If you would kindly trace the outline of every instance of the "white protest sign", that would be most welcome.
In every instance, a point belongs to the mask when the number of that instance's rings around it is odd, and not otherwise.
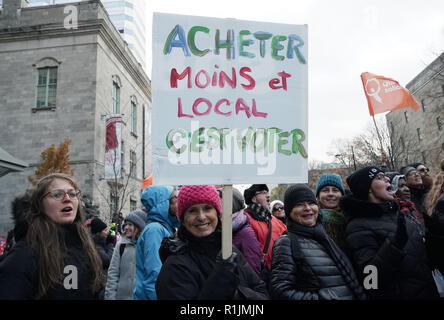
[[[308,117],[307,54],[307,25],[294,25],[155,13],[153,19],[152,126],[153,183],[162,185],[197,184],[288,183],[307,182],[307,176]]]

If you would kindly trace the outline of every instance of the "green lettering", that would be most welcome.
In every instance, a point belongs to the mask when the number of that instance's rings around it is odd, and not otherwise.
[[[292,146],[292,152],[295,154],[300,153],[303,158],[308,158],[308,155],[302,143],[305,139],[305,133],[300,129],[294,129],[291,131],[292,135],[292,141],[293,139]]]
[[[268,129],[269,137],[269,141],[268,146],[269,144],[269,148],[268,152],[270,153],[274,153],[275,145],[275,134],[277,134],[281,132],[282,130],[278,128],[273,127]]]
[[[197,130],[196,130],[192,133],[191,142],[190,148],[191,152],[202,152],[203,148],[203,144],[205,143],[205,140],[203,136],[205,129],[206,128],[202,127]]]
[[[178,149],[175,145],[173,140],[176,133],[180,135],[182,139],[187,137],[187,134],[185,130],[181,129],[171,129],[168,133],[166,139],[166,144],[169,150],[178,154],[179,154],[183,153],[186,149],[187,148],[186,143],[181,147]]]
[[[198,49],[195,43],[195,36],[197,32],[203,32],[209,34],[210,30],[210,29],[203,26],[194,26],[189,30],[187,38],[187,42],[191,52],[192,53],[197,56],[201,57],[205,55],[210,51],[209,49],[201,50]]]
[[[252,33],[248,30],[241,30],[239,33],[239,55],[242,56],[250,58],[254,58],[255,56],[255,54],[247,52],[245,52],[243,48],[244,46],[248,46],[254,43],[254,41],[250,39],[246,40],[243,39],[243,36],[249,35]]]
[[[272,42],[271,46],[272,50],[272,58],[279,61],[284,60],[285,57],[283,56],[278,55],[278,51],[284,49],[284,46],[280,44],[280,41],[284,41],[288,38],[285,36],[277,35],[272,38]]]
[[[291,155],[291,151],[289,150],[285,150],[284,151],[283,146],[288,143],[288,140],[285,138],[288,138],[290,136],[290,132],[286,132],[286,131],[284,132],[280,132],[278,136],[278,152],[285,155],[289,156]]]

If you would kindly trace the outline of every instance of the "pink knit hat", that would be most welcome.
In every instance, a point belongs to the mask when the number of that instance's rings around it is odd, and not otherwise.
[[[177,202],[177,216],[179,220],[180,220],[184,212],[190,207],[197,204],[209,204],[213,206],[217,211],[220,217],[222,212],[220,199],[217,191],[214,185],[191,185],[181,187],[178,195]]]

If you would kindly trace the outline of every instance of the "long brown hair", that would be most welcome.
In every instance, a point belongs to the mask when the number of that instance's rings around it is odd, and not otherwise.
[[[79,190],[78,185],[74,179],[68,175],[60,173],[54,173],[41,178],[33,191],[31,199],[31,207],[26,216],[27,221],[29,226],[26,237],[26,242],[36,256],[37,260],[39,281],[37,294],[35,298],[40,298],[46,295],[49,289],[53,288],[57,285],[62,284],[62,279],[64,266],[67,255],[65,244],[60,232],[60,226],[49,218],[43,211],[43,195],[47,192],[50,185],[55,179],[61,179],[66,181],[77,191]],[[85,218],[80,198],[79,203],[73,224],[82,243],[84,250],[89,258],[93,275],[92,279],[91,288],[92,292],[97,292],[103,285],[102,268],[102,264],[99,256],[85,226]]]
[[[435,206],[438,199],[443,192],[442,190],[444,183],[444,161],[442,161],[441,167],[442,171],[439,173],[437,175],[434,179],[432,187],[428,194],[427,198],[426,199],[426,204],[427,214],[430,215],[433,213],[434,206]]]

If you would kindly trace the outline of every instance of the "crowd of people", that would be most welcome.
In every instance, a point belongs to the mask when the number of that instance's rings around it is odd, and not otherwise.
[[[214,185],[168,186],[147,186],[141,193],[142,208],[123,215],[119,221],[109,226],[98,217],[86,218],[78,183],[69,175],[57,173],[47,175],[12,203],[14,227],[8,235],[8,241],[1,243],[0,268],[0,300],[64,299],[147,300],[389,300],[435,300],[444,298],[444,159],[439,173],[433,178],[423,163],[412,163],[395,172],[386,172],[385,167],[369,166],[357,170],[347,177],[332,173],[322,174],[313,191],[305,183],[288,186],[283,197],[270,202],[269,187],[264,184],[253,184],[242,193],[233,187],[232,212],[232,241],[231,256],[222,258],[222,193]]]

